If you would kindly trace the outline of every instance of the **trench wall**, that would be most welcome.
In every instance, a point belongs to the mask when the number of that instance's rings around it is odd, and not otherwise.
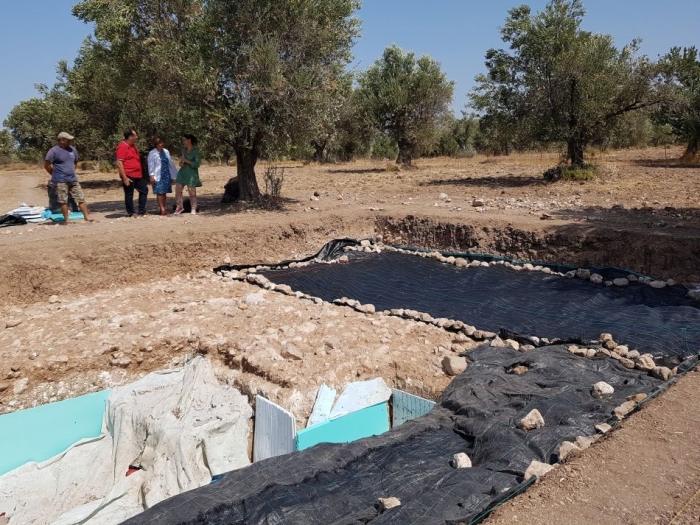
[[[592,264],[624,268],[660,279],[672,278],[683,283],[700,283],[700,234],[677,236],[663,233],[625,230],[610,228],[600,225],[572,225],[550,226],[540,229],[514,226],[508,223],[474,224],[448,222],[433,218],[409,215],[404,217],[388,216],[376,216],[376,229],[386,244],[398,244],[429,249],[498,255],[520,260],[563,263],[584,267]]]

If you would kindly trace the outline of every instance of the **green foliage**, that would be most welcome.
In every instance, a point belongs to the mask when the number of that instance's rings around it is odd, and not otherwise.
[[[399,152],[399,148],[393,137],[385,133],[375,131],[373,134],[373,138],[371,142],[370,153],[371,158],[378,159],[396,159]]]
[[[656,121],[661,124],[668,125],[679,138],[686,141],[687,147],[684,157],[689,160],[700,160],[699,154],[700,150],[700,58],[695,47],[684,48],[674,47],[660,61],[661,76],[663,84],[668,90],[668,96],[655,115]]]
[[[410,165],[413,157],[425,150],[429,150],[438,139],[441,121],[448,112],[454,89],[454,82],[448,80],[436,61],[425,55],[418,58],[412,53],[407,53],[396,46],[391,46],[385,50],[382,57],[372,66],[360,75],[358,91],[366,111],[379,131],[389,134],[399,147],[397,163]]]
[[[549,182],[564,181],[585,181],[594,179],[596,176],[596,169],[594,165],[586,164],[581,165],[573,165],[557,166],[546,171],[543,175],[544,179]]]
[[[15,159],[16,154],[15,145],[14,139],[8,130],[4,129],[0,129],[0,157],[5,159],[5,165]]]
[[[566,142],[567,155],[572,164],[583,165],[585,147],[591,143],[605,141],[622,115],[657,103],[652,87],[655,70],[645,57],[637,57],[637,41],[618,51],[611,36],[584,31],[580,27],[585,12],[581,0],[551,0],[542,12],[532,15],[529,7],[524,5],[510,10],[501,32],[502,40],[509,44],[510,51],[490,49],[486,54],[487,74],[476,77],[478,86],[471,95],[471,106],[481,113],[494,142],[502,144],[506,150],[521,136],[531,143]]]

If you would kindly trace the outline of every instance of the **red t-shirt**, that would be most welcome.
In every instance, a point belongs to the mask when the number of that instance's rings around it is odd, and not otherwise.
[[[126,141],[121,141],[117,147],[116,152],[116,159],[122,161],[126,175],[132,178],[142,178],[142,171],[139,153],[136,147],[127,143]]]

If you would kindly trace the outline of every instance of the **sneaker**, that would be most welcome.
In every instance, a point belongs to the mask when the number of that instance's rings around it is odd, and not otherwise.
[[[193,215],[196,215],[197,214],[196,210],[191,210],[191,212],[189,212]]]
[[[182,213],[183,213],[184,209],[183,207],[177,207],[175,211],[174,210],[174,215],[178,215]]]

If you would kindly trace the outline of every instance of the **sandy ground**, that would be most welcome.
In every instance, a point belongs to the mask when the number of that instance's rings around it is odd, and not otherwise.
[[[435,399],[450,380],[438,365],[441,357],[459,349],[451,334],[430,326],[290,297],[214,276],[210,269],[223,263],[245,264],[307,256],[335,237],[367,238],[382,233],[386,240],[434,248],[464,248],[522,258],[584,263],[593,260],[642,270],[688,283],[700,281],[700,168],[678,166],[667,158],[679,157],[681,151],[641,150],[596,155],[602,176],[594,182],[545,184],[539,175],[558,158],[539,154],[494,158],[419,160],[417,169],[396,171],[389,161],[326,165],[285,164],[284,203],[280,210],[267,211],[241,204],[219,205],[222,189],[235,167],[203,167],[202,214],[126,219],[116,175],[84,171],[80,176],[95,224],[31,225],[0,230],[0,414],[121,384],[148,372],[176,364],[196,352],[210,354],[220,377],[250,395],[260,392],[293,411],[302,427],[321,382],[340,388],[349,381],[381,376],[390,384]],[[530,491],[498,510],[491,523],[667,523],[683,508],[675,523],[698,523],[700,503],[689,498],[700,488],[699,465],[698,374],[691,374],[601,442],[554,471]],[[1,170],[0,213],[22,203],[45,205],[45,174],[38,169]],[[154,200],[149,198],[149,212],[157,212]]]

